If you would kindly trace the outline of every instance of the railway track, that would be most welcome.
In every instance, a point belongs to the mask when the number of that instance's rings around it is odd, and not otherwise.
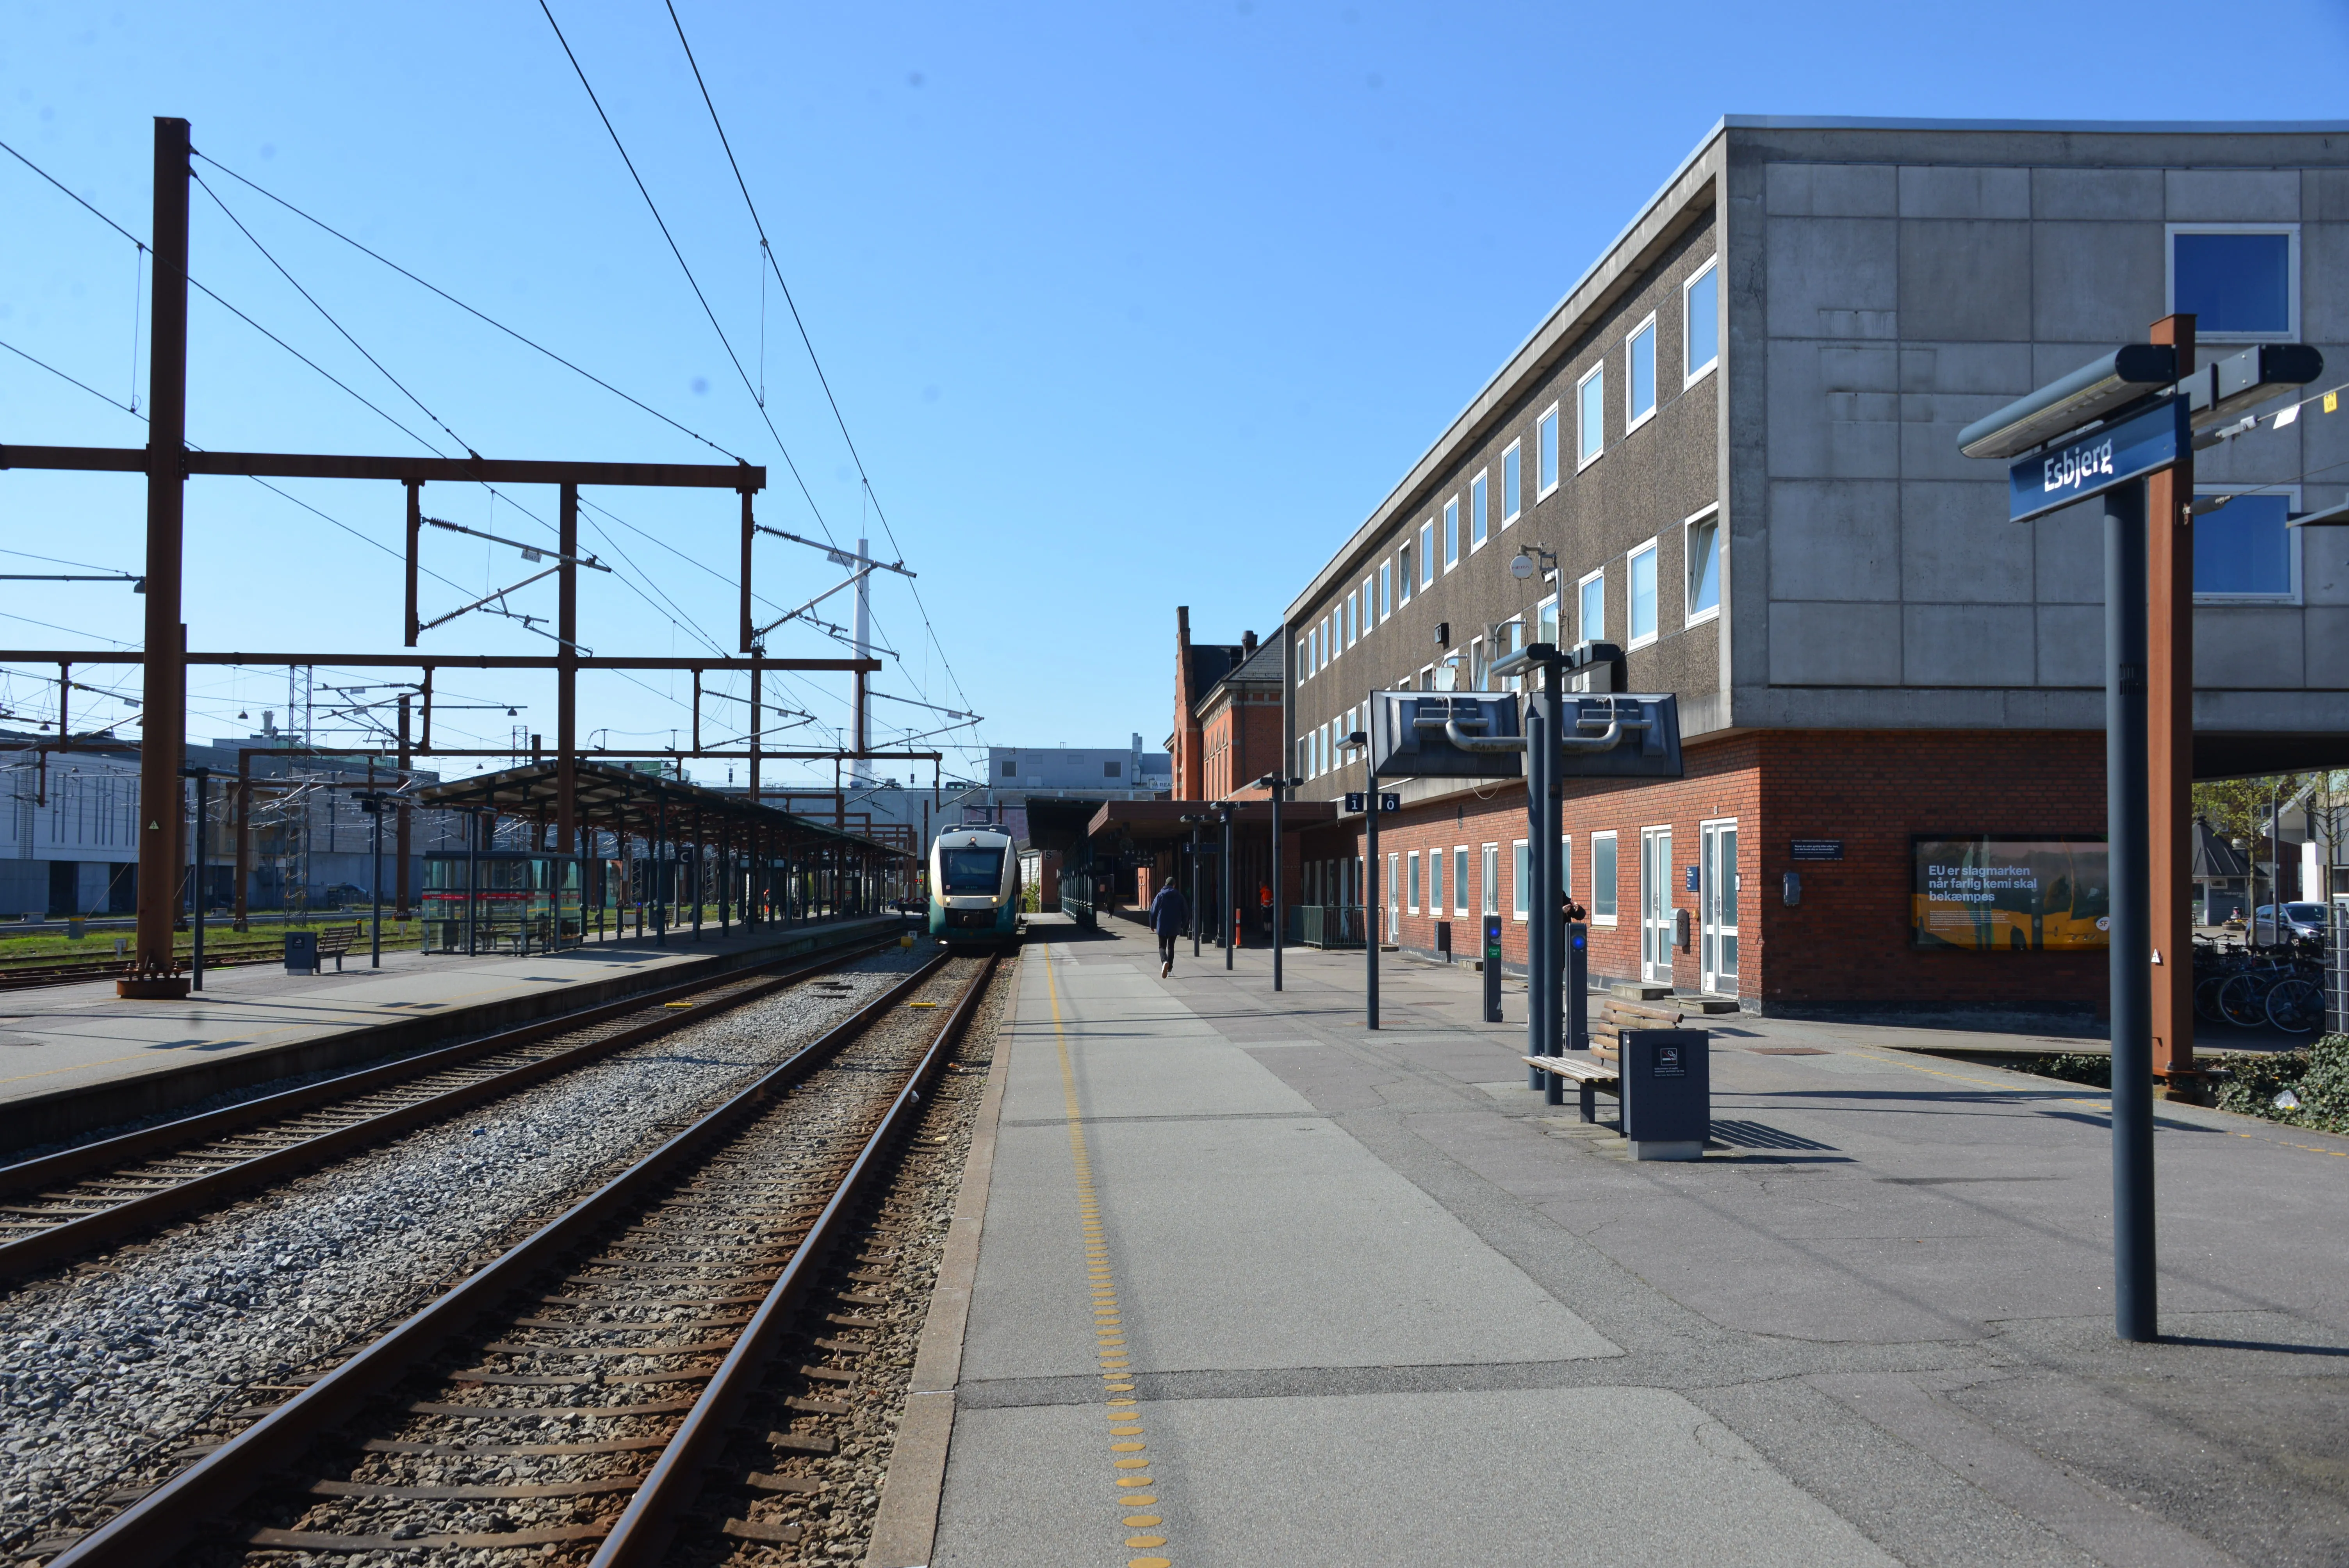
[[[673,985],[0,1169],[0,1281],[16,1279],[396,1136],[798,984],[895,943],[895,938],[859,944],[761,972]]]
[[[833,1307],[817,1334],[792,1319],[823,1283],[827,1255],[861,1222],[870,1222],[894,1152],[986,990],[995,962],[941,955],[677,1134],[574,1207],[67,1550],[54,1567],[285,1559],[285,1554],[459,1553],[476,1563],[561,1555],[610,1565],[654,1563],[696,1528],[716,1545],[801,1540],[804,1525],[688,1513],[695,1498],[761,1394],[819,1421],[849,1409],[835,1395],[881,1323],[860,1315],[889,1298],[861,1294],[860,1279],[887,1284],[887,1253],[870,1252],[814,1305]],[[792,1423],[758,1439],[771,1469],[727,1467],[720,1496],[802,1495],[823,1488],[792,1461],[833,1451],[833,1439]],[[812,1361],[777,1354],[796,1341]]]

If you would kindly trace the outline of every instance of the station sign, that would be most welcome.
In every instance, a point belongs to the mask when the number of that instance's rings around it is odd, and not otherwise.
[[[2010,521],[2028,521],[2139,479],[2178,461],[2192,450],[2189,398],[2172,396],[2136,415],[2065,443],[2017,460],[2010,466]]]
[[[1844,859],[1844,841],[1839,839],[1794,839],[1790,846],[1790,858],[1796,861],[1823,862],[1838,862]]]
[[[1343,798],[1343,810],[1349,814],[1360,814],[1367,811],[1367,792],[1347,792]],[[1378,797],[1378,810],[1381,813],[1400,812],[1402,804],[1400,793],[1381,791]]]

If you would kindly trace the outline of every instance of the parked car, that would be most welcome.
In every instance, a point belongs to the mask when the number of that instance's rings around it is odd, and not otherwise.
[[[326,906],[343,909],[347,909],[370,903],[367,892],[355,884],[346,882],[328,886],[324,890],[322,902]]]
[[[2324,936],[2327,929],[2327,909],[2323,903],[2312,902],[2292,902],[2281,905],[2282,922],[2281,936],[2277,927],[2277,905],[2261,905],[2254,912],[2257,929],[2256,940],[2263,944],[2271,944],[2298,938]]]

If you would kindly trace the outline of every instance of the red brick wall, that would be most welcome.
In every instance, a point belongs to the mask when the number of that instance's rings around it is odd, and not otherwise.
[[[1641,829],[1671,828],[1671,906],[1690,913],[1691,949],[1672,954],[1675,984],[1691,990],[1699,985],[1699,895],[1685,889],[1684,868],[1699,862],[1701,822],[1733,818],[1738,826],[1739,995],[1770,1007],[1863,1003],[2007,1006],[2099,1005],[2106,990],[2104,954],[1920,953],[1909,944],[1911,834],[1939,832],[2098,833],[2103,822],[2102,736],[2091,732],[1768,732],[1688,748],[1686,778],[1661,783],[1572,786],[1562,807],[1563,830],[1572,838],[1571,894],[1591,903],[1591,834],[1617,833],[1617,916],[1611,926],[1593,919],[1590,954],[1593,976],[1632,979],[1640,974],[1639,904]],[[1524,964],[1526,926],[1513,918],[1513,841],[1527,835],[1523,788],[1508,784],[1489,799],[1415,809],[1381,821],[1381,856],[1470,846],[1469,915],[1461,917],[1447,861],[1444,915],[1402,913],[1402,947],[1432,953],[1437,918],[1452,919],[1457,954],[1471,956],[1481,910],[1481,844],[1498,843],[1506,962]],[[1360,823],[1303,836],[1303,860],[1361,854]],[[1844,861],[1793,865],[1789,842],[1796,837],[1844,840]],[[1785,907],[1781,877],[1787,869],[1802,872],[1802,903]]]

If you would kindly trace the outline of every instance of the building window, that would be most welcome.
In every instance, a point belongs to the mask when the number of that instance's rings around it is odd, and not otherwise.
[[[1541,415],[1537,424],[1538,497],[1547,497],[1559,483],[1559,407],[1554,403]]]
[[[1527,841],[1520,840],[1512,843],[1512,911],[1515,920],[1521,923],[1526,921],[1528,916],[1529,861]]]
[[[1573,841],[1571,835],[1562,835],[1560,857],[1560,895],[1562,901],[1571,900],[1573,886]]]
[[[1658,333],[1656,320],[1652,314],[1631,334],[1627,349],[1627,433],[1653,416],[1658,407],[1656,353]]]
[[[1684,620],[1687,624],[1716,617],[1720,612],[1721,569],[1717,509],[1709,509],[1684,523],[1684,559],[1687,564],[1687,577]]]
[[[1590,872],[1591,883],[1588,905],[1593,924],[1610,925],[1617,923],[1617,844],[1615,832],[1608,831],[1591,834]]]
[[[1297,660],[1299,682],[1309,679],[1313,672],[1310,665],[1308,637],[1300,636],[1297,641]]]
[[[1578,385],[1578,469],[1588,466],[1603,454],[1605,377],[1603,363],[1588,373]]]
[[[1395,562],[1395,567],[1398,588],[1397,601],[1401,604],[1409,604],[1414,591],[1413,554],[1415,546],[1406,542],[1399,550]]]
[[[1537,608],[1536,631],[1535,640],[1557,646],[1560,634],[1558,599],[1554,594],[1540,602]]]
[[[1407,912],[1414,915],[1420,913],[1421,870],[1421,856],[1419,851],[1409,851],[1407,858],[1408,875],[1406,906]]]
[[[1392,616],[1393,606],[1393,588],[1394,569],[1392,561],[1381,562],[1378,573],[1378,617],[1381,622]]]
[[[1001,769],[1002,777],[1009,779],[1017,777],[1018,769],[1015,758],[1006,758],[1002,763]]]
[[[1455,915],[1465,916],[1469,912],[1468,881],[1469,850],[1466,845],[1454,846],[1453,853],[1453,905]]]
[[[1360,589],[1361,631],[1362,635],[1368,635],[1374,628],[1378,619],[1376,592],[1378,579],[1374,576],[1368,576]]]
[[[1112,779],[1122,778],[1122,763],[1115,759],[1111,759],[1104,762],[1104,776]]]
[[[1439,849],[1432,849],[1427,853],[1426,866],[1427,879],[1427,913],[1432,916],[1440,916],[1444,912],[1444,852]]]
[[[1485,673],[1488,667],[1482,636],[1470,639],[1467,667],[1470,690],[1486,690]]]
[[[1447,573],[1458,564],[1461,553],[1459,498],[1455,496],[1445,502],[1443,511],[1444,531],[1444,569]]]
[[[1627,586],[1627,628],[1629,635],[1628,646],[1635,649],[1657,639],[1657,548],[1653,540],[1631,552],[1628,560]]]
[[[1606,641],[1605,594],[1605,573],[1602,568],[1580,580],[1578,590],[1578,621],[1577,636],[1581,640],[1594,642]]]
[[[1499,848],[1497,843],[1484,843],[1481,848],[1480,887],[1482,914],[1490,916],[1499,913]]]
[[[1710,372],[1718,363],[1720,336],[1717,259],[1709,262],[1684,286],[1684,387]]]
[[[1297,742],[1297,767],[1299,777],[1310,777],[1312,772],[1311,765],[1312,750],[1311,737],[1300,737]]]
[[[1324,668],[1333,662],[1340,645],[1332,632],[1342,634],[1342,614],[1337,613],[1330,616],[1325,616],[1320,626],[1322,654],[1321,658]]]
[[[1512,442],[1503,455],[1503,470],[1502,526],[1504,530],[1515,522],[1521,513],[1521,443]]]
[[[1432,585],[1434,580],[1436,562],[1433,519],[1423,522],[1418,542],[1419,571],[1419,586],[1424,588]]]
[[[1495,660],[1504,655],[1516,652],[1525,646],[1525,624],[1520,616],[1505,624],[1500,630],[1501,641],[1493,652]],[[1506,679],[1504,689],[1514,691],[1523,691],[1523,676],[1511,676]]]
[[[2192,521],[2195,598],[2199,601],[2295,602],[2300,595],[2301,531],[2287,527],[2288,515],[2298,506],[2298,488],[2230,494],[2221,487],[2198,487],[2199,496],[2230,495],[2223,507],[2197,515]]]
[[[2297,225],[2251,225],[2230,226],[2172,224],[2168,227],[2170,309],[2197,315],[2197,337],[2232,340],[2296,337],[2299,328],[2299,231]]]
[[[1480,471],[1472,481],[1470,489],[1470,532],[1471,551],[1482,548],[1487,541],[1489,529],[1489,504],[1487,474]]]

